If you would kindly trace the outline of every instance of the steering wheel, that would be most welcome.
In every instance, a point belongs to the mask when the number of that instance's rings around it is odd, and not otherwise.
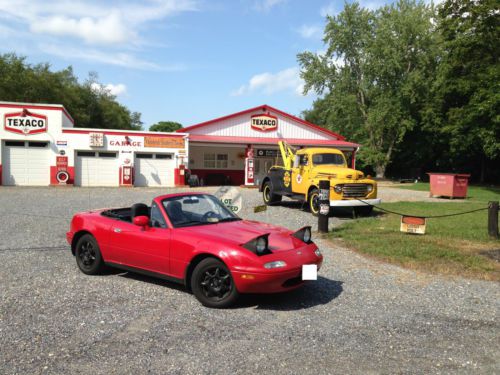
[[[206,212],[202,217],[202,221],[204,222],[207,222],[209,218],[216,217],[217,215],[216,213],[212,211],[210,211]]]

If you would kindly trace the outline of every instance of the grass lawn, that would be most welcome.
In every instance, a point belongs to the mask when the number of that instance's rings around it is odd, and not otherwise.
[[[465,276],[487,280],[500,281],[500,264],[498,260],[500,253],[500,241],[489,239],[487,229],[487,210],[454,217],[427,219],[426,235],[413,235],[400,232],[400,215],[388,214],[375,210],[374,216],[355,220],[333,231],[330,237],[335,241],[342,241],[349,247],[373,257],[410,268],[436,273]],[[500,200],[500,189],[473,187],[470,191],[470,198],[463,202],[403,202],[382,204],[381,207],[394,211],[417,216],[429,216],[456,213],[486,207],[489,200]],[[428,190],[428,184],[420,183],[414,185],[419,190]]]
[[[497,201],[500,200],[500,187],[475,186],[473,185],[468,187],[467,197],[466,201],[488,201],[493,200]],[[426,191],[428,192],[430,191],[430,187],[429,183],[419,182],[420,183],[405,184],[395,185],[390,187],[395,187],[408,190]]]

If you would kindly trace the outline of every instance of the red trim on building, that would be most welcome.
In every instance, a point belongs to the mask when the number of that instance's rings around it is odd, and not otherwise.
[[[98,133],[102,133],[106,135],[114,135],[121,136],[119,135],[130,136],[136,136],[140,137],[149,136],[154,137],[177,138],[182,138],[186,135],[178,134],[172,134],[152,133],[138,132],[116,131],[118,132],[109,131],[101,129],[78,129],[72,128],[74,129],[63,129],[62,131],[63,133],[80,134]]]
[[[40,110],[55,110],[62,111],[72,124],[74,124],[74,120],[66,109],[62,106],[32,105],[28,104],[2,103],[1,102],[0,107],[17,108],[42,109]]]
[[[231,143],[254,144],[252,145],[261,144],[269,144],[276,145],[279,139],[274,138],[252,137],[240,137],[218,136],[192,134],[189,136],[190,142],[202,142],[225,143]],[[360,146],[358,144],[339,140],[325,140],[303,139],[286,139],[286,142],[293,145],[316,146],[343,147],[356,148]]]
[[[274,112],[292,120],[300,123],[306,126],[331,136],[335,137],[339,140],[345,140],[345,137],[342,136],[329,130],[287,113],[265,104],[260,106],[249,109],[235,113],[197,124],[184,128],[177,130],[177,132],[188,132],[194,129],[206,126],[218,122],[233,118],[253,112],[257,110],[261,109],[263,114],[270,112]],[[192,136],[190,133],[190,138]]]

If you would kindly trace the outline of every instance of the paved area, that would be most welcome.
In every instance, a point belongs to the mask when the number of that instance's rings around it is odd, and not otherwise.
[[[299,374],[476,373],[485,374],[500,373],[500,291],[498,283],[444,278],[421,274],[371,260],[321,239],[316,240],[326,257],[319,279],[292,293],[270,296],[245,296],[234,309],[218,310],[203,308],[193,296],[174,284],[128,273],[112,272],[96,277],[86,276],[79,272],[64,239],[71,215],[79,210],[109,206],[128,206],[136,202],[148,202],[166,189],[1,188],[0,193],[0,374],[89,374],[132,374],[149,372],[155,374]],[[241,216],[296,228],[316,222],[309,213],[302,211],[300,205],[292,202],[255,214],[252,208],[262,203],[257,190],[243,190],[244,207]],[[331,218],[332,227],[349,220],[348,216]]]

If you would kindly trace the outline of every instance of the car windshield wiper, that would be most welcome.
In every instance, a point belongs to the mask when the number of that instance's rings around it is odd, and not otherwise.
[[[224,222],[237,221],[242,220],[241,218],[233,217],[229,217],[227,218],[221,219],[217,222],[221,223],[219,222]]]

